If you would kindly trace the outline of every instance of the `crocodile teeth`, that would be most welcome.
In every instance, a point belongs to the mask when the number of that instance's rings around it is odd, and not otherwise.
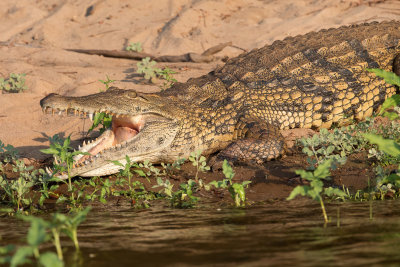
[[[52,172],[50,168],[49,167],[45,167],[45,169],[47,173],[47,174],[52,175]]]

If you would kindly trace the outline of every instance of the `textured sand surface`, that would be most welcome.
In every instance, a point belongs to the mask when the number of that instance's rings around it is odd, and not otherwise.
[[[142,42],[145,52],[157,55],[175,55],[190,52],[200,53],[211,46],[230,41],[237,47],[228,47],[216,55],[222,58],[226,56],[233,57],[247,50],[261,47],[276,40],[321,29],[356,23],[400,19],[400,1],[366,0],[267,0],[261,1],[231,0],[227,1],[187,0],[139,0],[109,0],[68,0],[64,1],[48,0],[1,0],[0,5],[0,77],[7,77],[11,73],[26,73],[26,83],[29,89],[23,93],[15,94],[0,93],[0,140],[7,144],[11,144],[19,149],[25,157],[41,158],[46,157],[38,151],[48,145],[48,137],[58,133],[69,135],[75,140],[82,137],[91,124],[89,120],[54,117],[42,114],[39,104],[39,100],[51,92],[68,95],[84,95],[97,92],[104,87],[98,80],[105,79],[107,75],[116,81],[114,85],[123,88],[151,92],[159,90],[158,86],[144,83],[142,78],[136,74],[136,60],[116,59],[65,51],[66,48],[98,49],[112,49],[121,50],[130,42]],[[191,77],[201,76],[224,62],[216,61],[208,64],[185,63],[163,64],[178,72],[175,77],[182,83]]]

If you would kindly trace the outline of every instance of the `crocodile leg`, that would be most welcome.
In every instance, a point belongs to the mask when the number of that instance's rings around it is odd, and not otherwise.
[[[256,163],[260,164],[266,161],[274,159],[280,156],[285,150],[284,140],[278,127],[274,125],[265,123],[266,122],[259,119],[243,119],[237,125],[234,134],[234,141],[217,155],[210,163],[215,168],[220,167],[223,160],[226,159],[232,163],[241,162]]]

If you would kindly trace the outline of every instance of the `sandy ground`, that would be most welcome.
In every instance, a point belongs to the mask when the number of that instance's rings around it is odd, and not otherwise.
[[[97,92],[105,86],[98,81],[108,76],[116,81],[115,86],[149,92],[159,90],[158,86],[143,83],[143,79],[134,74],[136,70],[136,62],[131,60],[106,58],[99,56],[67,52],[66,48],[98,49],[114,49],[121,50],[130,42],[141,42],[145,52],[157,55],[174,55],[189,52],[201,52],[210,47],[220,43],[231,41],[235,47],[229,47],[216,55],[221,58],[225,56],[233,57],[247,50],[261,47],[276,40],[321,29],[356,23],[400,19],[400,0],[267,0],[261,1],[239,0],[212,1],[206,0],[111,0],[18,0],[1,0],[0,5],[0,77],[7,77],[11,73],[26,73],[26,84],[28,88],[25,92],[17,94],[0,93],[0,139],[3,143],[15,146],[28,158],[42,159],[47,156],[40,153],[39,149],[48,146],[48,137],[58,133],[67,136],[71,134],[74,140],[80,139],[91,124],[89,120],[54,117],[42,114],[39,104],[40,99],[52,92],[67,95],[84,95]],[[185,63],[171,64],[163,64],[178,72],[175,77],[182,83],[191,77],[201,76],[224,62],[218,60],[208,64]]]

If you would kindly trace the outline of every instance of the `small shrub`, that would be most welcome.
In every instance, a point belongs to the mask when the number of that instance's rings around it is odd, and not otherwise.
[[[111,80],[108,76],[107,74],[106,77],[108,79],[104,80],[99,80],[100,82],[104,84],[106,88],[105,89],[106,92],[110,87],[110,84],[114,82],[115,82],[115,80]],[[101,92],[102,92],[101,88],[100,91]]]
[[[295,187],[290,194],[287,200],[292,200],[298,195],[310,197],[311,199],[319,201],[320,203],[325,223],[327,223],[328,219],[325,207],[322,196],[325,195],[329,197],[335,195],[339,197],[345,197],[347,193],[337,188],[328,187],[330,188],[324,188],[323,180],[329,180],[330,173],[330,169],[333,163],[333,159],[328,159],[317,167],[314,171],[297,170],[296,174],[300,175],[302,178],[310,182],[310,185],[304,185]]]
[[[9,78],[3,79],[5,78],[0,78],[0,90],[2,90],[9,93],[18,93],[28,89],[25,84],[25,78],[26,74],[23,74],[11,73]]]
[[[166,89],[172,86],[177,80],[171,75],[177,73],[167,67],[163,69],[157,68],[154,66],[158,63],[147,57],[145,58],[141,60],[143,61],[137,63],[137,73],[142,74],[144,74],[144,78],[148,80],[152,81],[152,79],[156,77],[160,77],[162,79],[166,80],[161,87],[162,90]]]
[[[53,214],[53,215],[49,221],[33,216],[20,216],[21,219],[30,222],[30,227],[27,236],[27,245],[19,247],[17,250],[15,245],[9,245],[4,247],[0,247],[0,255],[7,255],[0,258],[0,263],[8,263],[12,266],[16,266],[24,264],[31,264],[33,257],[41,266],[50,267],[58,267],[64,266],[62,249],[60,240],[60,236],[62,233],[68,236],[73,242],[77,251],[79,250],[79,246],[77,234],[77,227],[85,220],[90,208],[86,208],[86,209],[75,214],[68,216],[58,213]],[[44,244],[48,243],[51,240],[56,249],[57,253],[51,252],[40,253],[40,247]],[[14,252],[12,256],[10,254]]]
[[[234,183],[233,180],[232,180],[235,174],[232,168],[227,161],[228,160],[224,160],[223,165],[223,174],[224,174],[226,178],[220,181],[213,181],[209,183],[206,187],[213,186],[216,188],[221,188],[228,189],[229,192],[237,207],[245,206],[245,199],[246,201],[245,192],[245,188],[252,182],[250,181],[244,181],[241,183]]]
[[[198,181],[198,177],[199,171],[204,172],[209,171],[211,167],[207,166],[206,158],[200,154],[202,154],[202,152],[201,150],[197,150],[195,151],[190,153],[189,160],[190,161],[192,162],[193,166],[197,167],[196,168],[196,171],[195,180]]]
[[[125,49],[127,50],[125,51],[130,51],[141,52],[143,51],[142,46],[143,45],[139,42],[133,43],[135,42],[131,42]]]

